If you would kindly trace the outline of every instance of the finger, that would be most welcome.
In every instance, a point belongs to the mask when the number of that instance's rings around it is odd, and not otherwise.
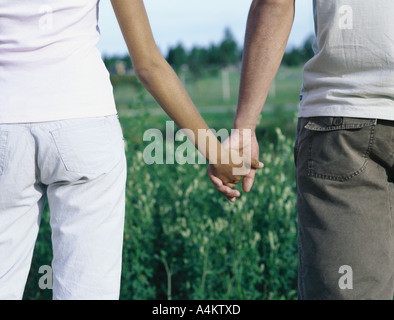
[[[232,188],[233,188],[241,181],[242,177],[243,176],[238,176],[240,177],[235,178],[230,181],[226,182],[223,182],[224,185],[229,187]]]
[[[234,198],[234,197],[238,197],[240,196],[240,192],[237,190],[231,189],[230,187],[223,185],[221,187],[217,188],[217,190],[227,197]]]
[[[217,189],[223,186],[223,184],[222,180],[221,180],[217,177],[213,175],[212,175],[208,177],[210,178],[210,179],[213,184]]]
[[[227,197],[227,198],[230,202],[235,203],[236,199],[236,197]]]
[[[256,159],[254,158],[251,159],[251,164],[250,164],[252,169],[256,169],[263,168],[264,166],[264,164]]]
[[[233,188],[237,185],[234,183],[226,183],[223,185],[227,186],[232,189]]]
[[[238,197],[240,196],[240,192],[238,190],[234,190],[232,189],[235,185],[236,184],[232,183],[223,184],[223,181],[214,175],[213,174],[211,169],[208,165],[207,171],[210,179],[216,189],[227,197],[231,198]]]
[[[242,183],[242,187],[244,192],[250,192],[251,189],[254,183],[255,175],[256,171],[257,170],[253,169],[247,174],[249,175],[244,176]]]
[[[222,180],[221,180],[213,174],[211,169],[209,165],[207,169],[208,175],[211,181],[215,187],[216,188],[218,189],[219,188],[222,186],[223,186],[223,184]]]

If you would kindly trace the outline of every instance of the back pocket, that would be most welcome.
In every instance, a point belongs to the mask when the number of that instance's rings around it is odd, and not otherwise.
[[[308,175],[320,178],[339,181],[343,181],[348,180],[361,173],[366,167],[370,150],[372,146],[374,137],[374,131],[377,121],[376,119],[343,118],[323,117],[310,118],[304,128],[310,131],[308,137]]]
[[[116,165],[120,159],[116,150],[117,145],[111,139],[110,128],[104,119],[103,121],[91,122],[87,121],[85,125],[65,127],[57,129],[51,132],[62,161],[67,171],[83,174],[97,174],[106,173]]]

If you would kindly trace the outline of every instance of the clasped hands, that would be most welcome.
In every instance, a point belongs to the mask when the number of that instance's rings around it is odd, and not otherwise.
[[[259,148],[255,133],[249,129],[244,129],[242,130],[235,130],[222,144],[224,154],[222,156],[216,163],[210,163],[207,169],[208,175],[215,188],[225,196],[230,201],[234,203],[241,194],[239,191],[233,188],[242,180],[242,190],[245,192],[249,192],[253,186],[256,170],[264,167],[263,163],[259,162],[258,158],[259,154]]]

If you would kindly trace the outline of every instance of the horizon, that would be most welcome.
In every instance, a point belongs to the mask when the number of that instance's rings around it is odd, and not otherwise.
[[[160,0],[145,0],[144,2],[156,43],[163,55],[167,56],[169,49],[181,44],[188,51],[195,47],[208,47],[212,44],[218,44],[223,40],[225,29],[230,29],[239,47],[242,48],[250,2],[246,1],[226,0],[187,0],[174,0],[164,3]],[[99,9],[99,26],[101,35],[98,47],[104,57],[128,56],[128,51],[109,1],[101,1]],[[288,41],[288,49],[297,48],[303,45],[307,38],[314,34],[312,0],[296,1],[296,8],[293,28]]]

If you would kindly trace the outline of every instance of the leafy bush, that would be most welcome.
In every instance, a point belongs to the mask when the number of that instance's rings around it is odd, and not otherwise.
[[[276,129],[276,143],[263,143],[261,147],[265,169],[258,171],[254,187],[250,193],[241,197],[234,205],[230,203],[214,189],[206,175],[206,165],[144,165],[141,150],[128,153],[129,169],[128,176],[127,209],[122,287],[122,299],[293,299],[296,295],[297,254],[296,243],[295,184],[293,174],[293,142]],[[122,121],[127,141],[128,122]]]
[[[267,143],[262,145],[262,160],[265,164],[265,170],[258,171],[254,187],[250,193],[241,197],[234,205],[230,203],[214,189],[206,175],[206,167],[201,165],[152,165],[148,166],[143,163],[141,151],[129,153],[129,181],[127,197],[127,210],[122,287],[122,299],[292,299],[296,297],[296,285],[297,263],[296,238],[295,185],[293,176],[293,162],[292,141],[281,134],[280,130],[276,130],[278,144]]]
[[[297,276],[295,189],[293,164],[292,139],[285,137],[278,128],[275,132],[275,142],[261,142],[261,159],[265,164],[265,168],[257,173],[254,187],[250,193],[242,197],[233,205],[216,191],[206,175],[206,165],[146,165],[143,160],[143,148],[147,145],[142,142],[143,133],[149,126],[145,117],[140,118],[120,118],[127,143],[128,174],[121,299],[294,299]],[[51,291],[38,289],[39,269],[40,265],[50,265],[52,255],[50,239],[49,214],[47,209],[44,214],[24,298],[29,299],[51,299]]]

